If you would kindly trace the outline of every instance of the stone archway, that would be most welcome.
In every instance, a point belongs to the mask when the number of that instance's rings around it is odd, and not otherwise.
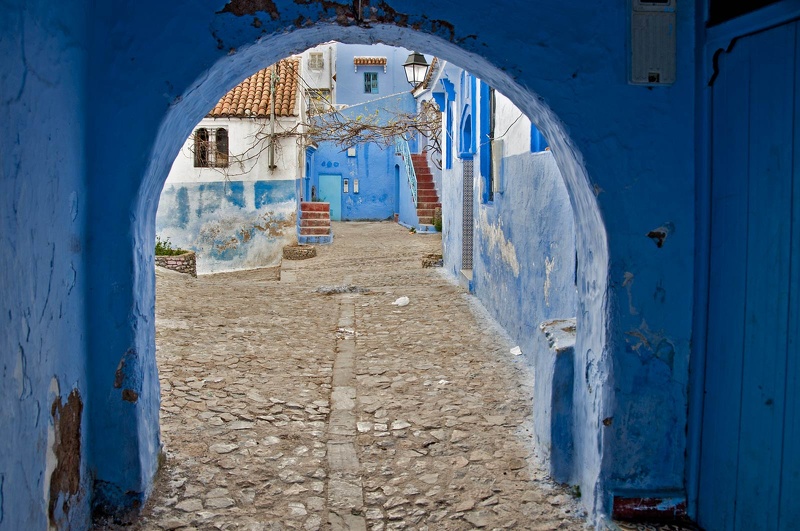
[[[137,310],[131,324],[134,347],[129,351],[118,369],[120,387],[136,387],[138,399],[134,410],[126,409],[122,415],[109,413],[100,406],[94,414],[107,416],[100,424],[118,429],[98,431],[96,419],[92,435],[95,449],[117,445],[125,450],[111,456],[111,451],[100,452],[94,463],[98,481],[95,503],[113,511],[140,503],[148,491],[156,466],[159,447],[158,424],[158,390],[153,327],[154,288],[152,248],[158,198],[172,162],[185,138],[214,101],[247,75],[290,54],[329,40],[351,43],[381,42],[431,53],[467,69],[501,91],[531,119],[548,139],[569,193],[577,229],[579,307],[576,365],[596,374],[606,374],[606,287],[608,283],[608,252],[605,227],[580,154],[560,121],[534,92],[520,85],[497,67],[440,36],[442,28],[434,24],[421,30],[375,21],[370,24],[344,26],[322,22],[281,34],[264,36],[259,41],[242,45],[204,71],[196,72],[196,80],[164,112],[154,140],[147,171],[139,186],[131,217],[133,276],[131,291],[132,304]],[[578,480],[584,493],[596,493],[602,458],[602,448],[595,434],[585,440],[576,439],[577,461],[582,464]],[[595,426],[607,399],[601,378],[601,388],[577,397],[573,421],[577,425]],[[594,511],[598,502],[596,496],[585,496],[585,503]],[[96,381],[99,396],[110,382]]]

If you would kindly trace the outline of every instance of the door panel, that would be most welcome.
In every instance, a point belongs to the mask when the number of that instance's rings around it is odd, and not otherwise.
[[[333,221],[341,221],[342,177],[340,174],[321,174],[319,177],[319,196],[322,201],[330,203],[330,216]]]
[[[704,411],[714,411],[704,415],[701,455],[700,493],[698,511],[700,515],[716,514],[721,529],[732,529],[736,489],[742,378],[744,310],[743,301],[746,282],[746,241],[747,226],[745,214],[747,210],[747,171],[749,154],[746,148],[749,113],[731,113],[728,109],[746,109],[749,98],[749,83],[736,83],[737,79],[747,70],[748,61],[741,55],[724,56],[725,64],[714,85],[713,133],[712,156],[714,168],[712,177],[711,233],[708,333]]]
[[[800,132],[796,115],[797,25],[792,23],[738,40],[731,52],[720,56],[719,74],[712,88],[712,132],[711,237],[708,327],[698,509],[698,523],[708,530],[790,529],[798,523],[798,392],[797,388],[798,288],[798,173],[800,150],[795,152]]]

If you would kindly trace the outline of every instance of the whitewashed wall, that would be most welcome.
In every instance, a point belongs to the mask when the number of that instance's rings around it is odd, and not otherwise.
[[[283,246],[296,242],[297,180],[302,177],[303,152],[296,137],[281,137],[275,151],[275,170],[270,170],[266,142],[255,141],[269,132],[268,120],[229,118],[205,118],[195,128],[227,128],[229,136],[229,168],[194,168],[193,136],[188,139],[174,162],[161,195],[156,223],[156,233],[160,238],[169,240],[173,246],[196,251],[197,257],[197,272],[201,274],[274,266],[279,264]],[[279,118],[276,122],[276,132],[288,131],[298,123],[298,118]]]

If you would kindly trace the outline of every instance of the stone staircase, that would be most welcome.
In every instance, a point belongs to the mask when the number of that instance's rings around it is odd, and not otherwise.
[[[326,202],[301,202],[300,207],[300,214],[298,218],[298,243],[303,244],[332,244],[333,236],[331,228],[330,211],[330,204]]]
[[[416,175],[417,183],[417,214],[420,226],[430,226],[432,231],[433,219],[436,208],[441,208],[441,204],[434,184],[433,177],[428,165],[427,154],[412,154],[411,157]]]

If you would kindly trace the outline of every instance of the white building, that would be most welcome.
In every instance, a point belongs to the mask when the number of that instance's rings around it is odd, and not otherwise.
[[[292,57],[255,73],[228,92],[196,127],[176,158],[162,192],[157,217],[157,235],[162,239],[169,239],[173,246],[197,252],[198,274],[273,266],[279,264],[282,246],[296,242],[296,208],[299,182],[304,168],[302,137],[305,117],[304,91],[300,80],[301,59]],[[274,99],[274,125],[271,120]]]

